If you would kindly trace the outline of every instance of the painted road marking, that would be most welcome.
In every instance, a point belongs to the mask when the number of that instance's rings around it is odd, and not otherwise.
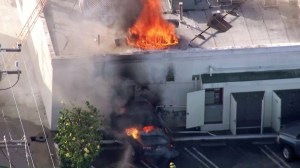
[[[114,147],[110,146],[112,147],[101,147],[101,150],[104,150],[102,151],[107,150],[123,150],[126,148],[122,147]]]
[[[156,165],[151,165],[155,168],[160,168]]]
[[[140,161],[145,167],[150,168],[151,168],[149,165],[142,160]]]
[[[227,144],[226,143],[222,143],[222,141],[220,144],[220,142],[217,142],[213,143],[202,143],[198,145],[205,147],[216,146],[226,146]]]
[[[185,147],[184,150],[190,154],[192,156],[203,165],[208,168],[210,167],[203,161],[192,152],[188,149]]]
[[[181,155],[183,155],[189,159],[185,162],[192,162],[190,161],[194,162],[197,162],[198,164],[198,161],[195,161],[195,158],[191,156],[188,152],[181,152]]]
[[[244,157],[245,154],[241,152],[237,149],[233,148],[232,146],[228,146],[229,150],[231,150],[231,151],[235,153],[233,154],[239,155],[243,155]]]
[[[263,148],[259,147],[260,150],[270,159],[277,165],[281,168],[285,168],[278,162],[277,161],[277,160],[267,153]]]
[[[240,154],[245,155],[246,155],[246,152],[244,151],[243,150],[241,147],[236,147],[236,149]]]
[[[254,145],[268,145],[275,144],[275,142],[273,141],[255,141],[251,143]]]
[[[204,155],[194,147],[193,146],[193,150],[203,158],[213,166],[216,168],[220,168],[216,165]]]
[[[263,146],[271,153],[279,160],[287,167],[290,168],[292,167],[286,163],[282,158],[275,153],[266,145]]]

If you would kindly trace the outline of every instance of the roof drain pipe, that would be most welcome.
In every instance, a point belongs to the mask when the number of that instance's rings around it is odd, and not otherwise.
[[[179,19],[182,24],[183,20],[183,2],[181,2],[183,1],[179,2]]]
[[[199,76],[199,86],[200,86],[199,90],[203,90],[203,86],[201,74]]]
[[[213,68],[210,64],[209,68],[209,72],[211,78],[213,73]]]
[[[194,90],[197,91],[198,90],[202,90],[203,88],[203,86],[201,74],[199,75],[194,75],[193,74],[192,79],[194,82]]]
[[[195,77],[194,80],[194,90],[197,91],[197,85],[198,77]]]

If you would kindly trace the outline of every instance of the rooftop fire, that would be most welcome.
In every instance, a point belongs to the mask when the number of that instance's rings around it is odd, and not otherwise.
[[[132,27],[128,30],[128,34],[127,39],[128,44],[142,49],[164,49],[170,46],[178,44],[178,39],[175,32],[175,26],[163,19],[161,8],[161,0],[141,0],[142,4],[143,4],[143,8],[138,18]]]

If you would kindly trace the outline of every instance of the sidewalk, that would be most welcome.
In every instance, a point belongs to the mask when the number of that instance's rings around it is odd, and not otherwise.
[[[9,157],[12,163],[17,168],[24,167],[48,168],[53,167],[50,155],[55,154],[52,140],[51,133],[48,129],[48,124],[40,93],[31,63],[30,54],[26,44],[23,45],[21,53],[17,53],[19,65],[22,72],[20,79],[16,86],[13,88],[14,98],[11,90],[1,90],[0,95],[0,140],[3,140],[5,134],[6,139],[10,139],[10,135],[13,140],[19,140],[24,136],[24,132],[30,145],[30,151],[32,158],[28,157],[28,162],[26,156],[25,148],[9,148]],[[3,48],[10,48],[16,39],[15,38],[21,29],[22,29],[14,0],[0,0],[0,14],[1,18],[0,23],[0,43]],[[31,142],[30,137],[38,135],[39,133],[43,133],[42,124],[43,124],[46,133],[49,137],[50,153],[46,143]],[[7,152],[5,148],[0,148],[3,152],[0,153],[0,166],[5,166],[9,167],[9,163],[7,157]],[[10,86],[6,77],[4,77],[0,83],[0,89],[5,88]],[[24,61],[27,64],[29,77],[32,85],[32,91],[24,66]],[[17,79],[17,75],[10,75],[9,78],[14,84]],[[1,53],[1,57],[5,57],[9,55],[9,53]],[[0,58],[1,70],[3,70],[3,66],[2,58]],[[53,155],[54,162],[56,162],[55,156]],[[37,100],[35,102],[34,95]]]

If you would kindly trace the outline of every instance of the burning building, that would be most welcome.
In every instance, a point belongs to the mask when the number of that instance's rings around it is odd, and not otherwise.
[[[121,107],[128,103],[137,94],[141,95],[140,88],[149,88],[144,91],[153,93],[154,109],[169,126],[190,129],[196,128],[203,131],[228,130],[237,135],[245,130],[258,134],[267,132],[271,130],[278,131],[281,125],[300,118],[298,104],[300,97],[300,44],[300,35],[299,8],[297,2],[284,0],[271,1],[245,0],[214,2],[210,0],[206,1],[200,1],[188,0],[184,1],[168,0],[153,1],[141,0],[98,0],[80,1],[80,6],[72,1],[50,0],[47,5],[43,15],[38,21],[31,33],[31,38],[28,43],[35,66],[36,72],[51,129],[55,129],[59,110],[62,106],[61,101],[68,102],[76,100],[88,100],[92,103],[97,105],[109,116],[110,111],[118,111],[122,113]],[[35,0],[19,0],[17,4],[22,22],[26,20],[36,4]]]

